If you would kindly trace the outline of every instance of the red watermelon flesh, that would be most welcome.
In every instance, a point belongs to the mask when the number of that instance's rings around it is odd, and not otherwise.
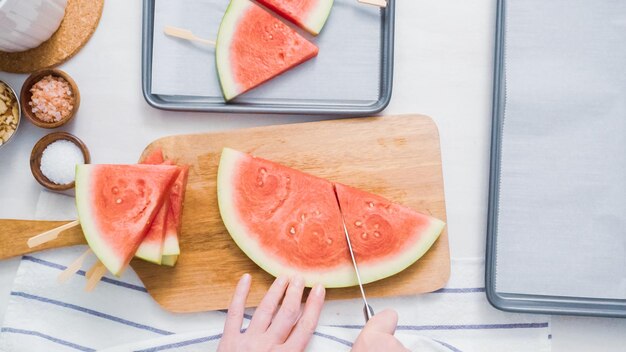
[[[189,171],[189,166],[179,166],[180,172],[173,184],[170,193],[170,202],[171,210],[168,215],[167,223],[164,240],[163,255],[166,256],[180,255],[180,251],[178,237],[182,222],[182,217],[185,193]],[[175,260],[169,258],[168,263],[175,262]]]
[[[321,283],[328,287],[343,287],[357,284],[347,246],[334,186],[331,182],[264,159],[254,157],[225,147],[222,153],[218,173],[218,202],[222,218],[227,229],[238,246],[259,266],[274,276],[299,274],[305,278],[307,286]],[[354,222],[349,231],[361,270],[362,280],[367,283],[396,274],[413,263],[425,253],[442,231],[444,223],[431,217],[418,213],[377,196],[338,184],[337,195],[345,205],[344,216]],[[363,221],[356,233],[354,227],[357,221]]]
[[[162,260],[162,255],[167,216],[170,209],[169,197],[165,196],[163,203],[152,223],[147,233],[137,250],[135,256],[141,259],[160,265]]]
[[[161,149],[159,148],[155,148],[152,152],[148,154],[144,160],[143,159],[142,164],[155,164],[153,165],[162,164],[164,161],[163,154]]]
[[[141,259],[157,264],[161,264],[164,238],[166,227],[166,218],[169,212],[170,205],[169,196],[167,196],[152,223],[145,237],[137,250],[135,256]],[[160,148],[155,148],[144,160],[141,164],[161,164],[170,165],[173,163],[164,161],[162,151]]]
[[[93,251],[110,272],[118,276],[132,259],[164,201],[170,187],[179,171],[176,166],[154,165],[91,165],[76,165],[76,199],[79,218],[86,240]]]
[[[326,22],[331,10],[333,4],[333,0],[257,0],[263,5],[269,8],[300,27],[315,35],[319,33]]]
[[[227,101],[251,89],[317,55],[319,51],[317,47],[288,26],[254,3],[248,0],[232,0],[221,22],[218,34],[216,48],[216,61],[218,74],[223,94]]]

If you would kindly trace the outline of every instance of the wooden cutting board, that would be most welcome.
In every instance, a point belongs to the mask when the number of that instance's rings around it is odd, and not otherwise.
[[[348,119],[265,127],[206,134],[173,136],[160,139],[147,146],[144,155],[157,146],[162,148],[166,158],[191,166],[184,208],[181,242],[181,255],[175,268],[162,267],[137,260],[131,264],[144,283],[148,291],[165,309],[175,312],[193,312],[226,308],[238,279],[245,273],[252,273],[253,282],[248,301],[248,306],[256,306],[274,279],[248,259],[232,240],[221,221],[216,199],[216,175],[221,149],[227,146],[278,162],[315,175],[375,193],[424,213],[432,215],[445,221],[446,217],[438,128],[429,117],[417,115],[383,117]],[[426,255],[412,266],[397,275],[365,286],[367,295],[371,297],[406,295],[434,291],[444,286],[449,277],[450,265],[447,230],[440,237]],[[0,220],[0,259],[30,252],[25,243],[30,236],[59,225],[54,222]],[[72,229],[64,233],[56,240],[35,250],[85,243],[80,229]],[[328,299],[343,299],[359,297],[358,287],[328,290]]]

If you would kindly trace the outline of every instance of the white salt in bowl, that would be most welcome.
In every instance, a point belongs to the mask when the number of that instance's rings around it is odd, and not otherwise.
[[[55,132],[47,135],[40,139],[35,145],[31,153],[30,162],[31,171],[37,182],[46,188],[53,191],[64,191],[74,188],[75,182],[73,181],[69,183],[62,184],[58,184],[50,180],[41,170],[43,153],[49,145],[60,140],[65,140],[74,143],[79,148],[82,153],[85,165],[86,164],[90,163],[90,154],[85,144],[78,137],[66,132]]]

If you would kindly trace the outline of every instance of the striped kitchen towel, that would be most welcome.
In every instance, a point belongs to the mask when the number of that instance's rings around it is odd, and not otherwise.
[[[106,276],[92,293],[83,292],[85,271],[80,271],[67,284],[59,284],[56,279],[58,274],[86,248],[79,246],[23,256],[12,288],[0,334],[0,351],[10,352],[27,351],[214,351],[221,336],[225,313],[220,311],[191,314],[175,314],[164,311],[147,293],[137,276],[130,269],[120,278]],[[484,291],[484,264],[482,259],[453,260],[451,278],[446,288],[433,293],[407,297],[372,299],[370,303],[377,310],[392,308],[398,311],[400,318],[397,335],[405,345],[415,351],[511,351],[550,351],[550,318],[546,316],[515,314],[495,310],[487,302]],[[361,300],[327,301],[309,351],[348,351],[363,325]],[[83,267],[88,267],[95,261],[92,257]],[[247,322],[253,312],[249,310]]]

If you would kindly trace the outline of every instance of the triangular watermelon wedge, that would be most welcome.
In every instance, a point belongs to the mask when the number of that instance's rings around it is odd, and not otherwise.
[[[220,26],[216,43],[216,60],[218,75],[225,100],[228,101],[247,91],[317,55],[318,48],[284,23],[256,4],[248,0],[231,0]]]
[[[328,18],[333,5],[334,0],[257,0],[263,5],[269,8],[310,33],[316,36],[321,31]]]
[[[178,175],[171,188],[170,197],[170,205],[171,209],[168,215],[165,233],[163,251],[163,256],[177,256],[180,254],[180,250],[178,237],[181,229],[184,200],[189,171],[189,166],[179,166],[180,172]],[[175,263],[177,258],[167,258],[164,264],[172,266]]]
[[[404,270],[424,255],[438,238],[445,225],[443,221],[415,211],[407,207],[397,204],[377,195],[335,182],[335,189],[354,252],[357,258],[361,276],[363,283],[373,282]]]
[[[169,196],[168,194],[152,223],[147,233],[137,250],[135,256],[141,259],[160,265],[162,260],[162,255],[163,245],[166,227],[166,221],[170,208]],[[143,160],[142,164],[162,164],[171,165],[171,163],[165,163],[163,157],[162,150],[158,148],[154,150]]]
[[[131,260],[147,233],[149,227],[161,207],[171,185],[179,171],[176,166],[152,165],[94,165],[88,164],[76,166],[76,195],[77,209],[82,230],[89,245],[98,258],[112,274],[119,275]]]
[[[145,237],[144,238],[136,251],[135,256],[141,259],[160,265],[162,261],[162,256],[164,239],[166,227],[166,222],[167,216],[170,210],[170,205],[169,196],[166,196],[156,216],[152,222]]]

